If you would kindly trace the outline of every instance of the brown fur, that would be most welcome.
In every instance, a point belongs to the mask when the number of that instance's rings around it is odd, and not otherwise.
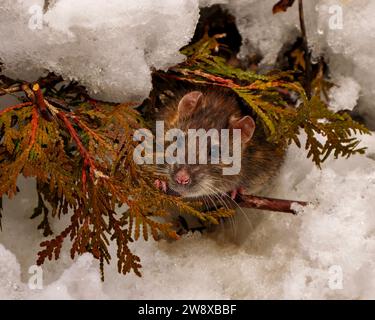
[[[284,151],[276,145],[267,142],[262,127],[256,127],[255,133],[250,142],[242,147],[241,170],[238,175],[230,176],[222,175],[223,164],[191,165],[165,165],[164,169],[169,177],[168,185],[173,190],[188,198],[195,197],[217,193],[225,193],[243,186],[247,193],[258,193],[265,189],[270,182],[271,178],[276,175],[283,161]],[[182,94],[172,103],[163,109],[157,116],[157,120],[164,120],[166,130],[173,128],[178,128],[185,132],[189,129],[198,129],[202,128],[206,130],[213,128],[220,130],[221,129],[230,128],[230,123],[235,119],[239,119],[247,114],[241,107],[239,103],[234,96],[224,90],[214,89],[203,92],[202,103],[194,110],[191,115],[184,117],[179,117],[178,110],[178,104],[184,94]],[[176,173],[182,167],[187,169],[191,177],[191,183],[187,186],[183,186],[176,184],[173,178]]]

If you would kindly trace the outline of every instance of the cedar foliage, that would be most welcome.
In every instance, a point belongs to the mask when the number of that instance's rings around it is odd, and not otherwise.
[[[42,230],[44,236],[50,236],[54,233],[50,224],[50,218],[59,218],[63,215],[70,215],[71,223],[62,231],[40,244],[42,248],[38,253],[37,265],[43,264],[46,259],[58,259],[64,240],[71,239],[71,258],[88,251],[99,260],[103,277],[104,262],[110,263],[111,257],[108,247],[112,241],[117,245],[118,271],[124,274],[132,271],[140,275],[140,259],[130,249],[130,243],[142,237],[147,241],[150,235],[156,240],[161,236],[173,239],[179,238],[170,222],[160,222],[155,217],[165,217],[169,214],[165,208],[174,208],[193,215],[204,221],[218,223],[221,210],[204,215],[197,209],[174,196],[167,195],[154,188],[153,184],[155,177],[150,169],[137,166],[133,161],[133,149],[137,145],[132,138],[134,130],[144,126],[143,120],[138,112],[129,104],[112,105],[93,100],[81,93],[81,88],[72,83],[57,90],[58,82],[53,74],[44,79],[39,82],[47,86],[43,93],[39,84],[21,84],[2,76],[2,94],[19,92],[24,94],[18,98],[23,102],[0,111],[0,200],[5,195],[11,198],[17,193],[17,179],[19,175],[37,178],[38,204],[31,218],[41,219],[38,229]],[[222,216],[229,215],[223,211]]]
[[[111,243],[116,244],[118,272],[125,274],[132,272],[140,275],[140,258],[131,251],[131,243],[142,237],[147,241],[150,236],[157,240],[161,236],[172,239],[179,239],[175,227],[168,220],[168,208],[174,208],[194,216],[207,223],[219,223],[220,219],[232,216],[234,211],[221,209],[203,212],[200,203],[188,203],[175,196],[164,194],[152,186],[156,175],[150,168],[135,165],[133,161],[133,150],[136,145],[132,138],[135,129],[146,126],[144,120],[134,104],[128,103],[118,105],[94,100],[88,96],[83,88],[74,83],[66,83],[59,77],[52,74],[34,84],[24,83],[0,76],[0,95],[19,93],[19,104],[0,110],[0,219],[2,212],[2,196],[13,197],[17,192],[17,178],[21,175],[35,178],[37,182],[38,204],[31,218],[40,220],[38,227],[47,238],[41,245],[37,261],[40,266],[47,259],[58,259],[64,241],[71,241],[71,258],[89,251],[100,263],[101,272],[104,279],[104,263],[110,263],[112,257],[108,249]],[[166,72],[155,71],[163,77],[199,84],[231,88],[257,116],[258,125],[262,126],[270,141],[285,146],[293,142],[302,147],[298,135],[302,129],[307,135],[305,147],[308,151],[308,156],[319,166],[330,155],[348,157],[365,151],[358,147],[359,140],[351,135],[355,133],[369,133],[364,126],[352,120],[350,115],[333,113],[317,94],[309,98],[301,84],[295,80],[295,73],[278,71],[262,74],[233,67],[227,64],[225,59],[215,54],[219,47],[218,36],[210,37],[206,34],[201,40],[183,49],[186,61]],[[53,229],[49,220],[63,216],[70,215],[70,223],[60,233]],[[288,97],[292,92],[298,95],[300,103],[295,107],[290,104]]]
[[[328,105],[316,94],[309,99],[302,85],[294,80],[295,76],[294,72],[272,71],[265,75],[229,66],[223,57],[211,54],[218,49],[220,45],[217,40],[220,36],[210,37],[206,36],[195,44],[185,48],[182,52],[189,57],[186,62],[177,67],[171,69],[167,76],[195,83],[229,88],[234,91],[257,116],[267,136],[269,141],[282,145],[294,143],[301,148],[299,136],[300,130],[304,130],[307,136],[305,147],[308,152],[308,156],[318,166],[333,153],[335,157],[341,156],[348,157],[357,153],[363,154],[366,148],[358,148],[359,140],[351,135],[358,133],[362,134],[370,132],[365,126],[355,121],[346,113],[335,113],[329,109]],[[290,105],[285,94],[289,95],[294,92],[299,97],[300,103],[295,107]],[[324,142],[320,142],[319,135],[323,137]]]

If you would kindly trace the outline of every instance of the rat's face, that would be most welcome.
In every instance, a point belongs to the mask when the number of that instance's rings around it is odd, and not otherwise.
[[[241,154],[253,135],[255,128],[255,124],[253,120],[250,116],[242,116],[240,109],[234,98],[228,96],[209,94],[204,94],[198,91],[194,91],[187,94],[180,100],[177,108],[178,114],[170,124],[169,128],[177,128],[185,133],[185,164],[177,163],[178,164],[165,165],[164,170],[168,177],[168,187],[185,198],[191,198],[221,194],[240,188],[241,172],[233,175],[223,175],[223,169],[232,165],[220,162],[216,164],[211,161],[212,152],[216,150],[216,154],[221,155],[222,145],[221,129],[229,129],[228,151],[230,155],[235,155],[234,151],[235,147],[233,140],[233,129],[241,129],[240,146],[236,151],[240,151],[239,157],[243,158]],[[200,149],[200,140],[196,139],[196,160],[199,164],[190,164],[188,153],[191,152],[191,148],[192,144],[187,133],[189,129],[204,129],[206,133],[211,129],[215,129],[218,134],[217,139],[207,138],[207,148]],[[199,163],[199,156],[202,152],[206,152],[207,156],[207,164]],[[210,148],[214,143],[214,149]]]
[[[193,198],[218,194],[223,194],[239,187],[240,177],[239,175],[225,176],[222,171],[223,166],[212,164],[198,164],[196,165],[169,165],[168,168],[168,184],[169,188],[178,193],[185,198]]]

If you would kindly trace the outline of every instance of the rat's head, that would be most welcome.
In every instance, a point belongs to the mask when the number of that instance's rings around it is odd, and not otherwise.
[[[221,155],[223,143],[227,143],[230,157],[238,156],[241,165],[244,151],[249,145],[255,129],[255,122],[250,116],[242,114],[240,106],[233,96],[222,93],[193,91],[186,94],[180,99],[171,117],[166,119],[166,130],[176,128],[184,132],[185,149],[185,161],[174,164],[167,164],[165,168],[168,175],[168,184],[171,189],[186,198],[190,198],[227,192],[240,187],[241,171],[231,175],[224,175],[222,169],[233,166],[233,163],[223,163]],[[199,139],[193,139],[197,142],[193,145],[190,134],[192,129],[205,129],[207,146]],[[196,155],[196,164],[192,163],[187,154],[195,149]],[[207,164],[201,163],[200,157],[203,151],[207,156]],[[223,141],[222,129],[227,129],[229,140]],[[233,129],[241,129],[239,136],[240,140],[235,140]],[[212,160],[212,152],[220,155],[218,163]],[[235,154],[236,149],[240,154]]]

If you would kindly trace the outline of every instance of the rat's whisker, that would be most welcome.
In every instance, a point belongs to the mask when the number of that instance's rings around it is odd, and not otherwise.
[[[209,199],[215,207],[217,211],[217,205],[216,207],[215,201],[213,201],[209,194],[208,190],[207,189],[207,185],[201,184],[203,183],[198,183],[198,184],[202,190],[203,190],[205,194],[204,198],[206,198],[208,202]],[[209,208],[206,209],[210,210]]]
[[[214,191],[217,190],[213,185],[209,185],[211,186],[206,186],[208,187],[219,202],[220,203],[228,210],[230,210],[228,206],[223,200],[221,196],[220,190],[219,192]],[[230,224],[231,222],[233,236],[236,236],[237,234],[237,226],[233,217],[229,217]]]
[[[230,201],[234,203],[237,208],[245,218],[246,221],[251,229],[253,228],[253,225],[250,220],[248,216],[244,211],[238,204],[235,200],[230,197],[227,193],[224,193],[224,197],[225,195]]]
[[[224,208],[225,206],[227,210],[231,210],[230,209],[227,204],[222,197],[221,194],[220,190],[219,190],[215,187],[212,185],[211,184],[211,189],[218,197],[219,202],[223,204]],[[229,218],[232,228],[233,236],[235,237],[237,234],[237,226],[236,221],[235,221],[233,216],[229,217]],[[218,192],[215,192],[215,190],[218,190]]]
[[[202,201],[203,201],[207,211],[211,210],[210,209],[207,201],[204,196],[203,198],[202,196]]]

